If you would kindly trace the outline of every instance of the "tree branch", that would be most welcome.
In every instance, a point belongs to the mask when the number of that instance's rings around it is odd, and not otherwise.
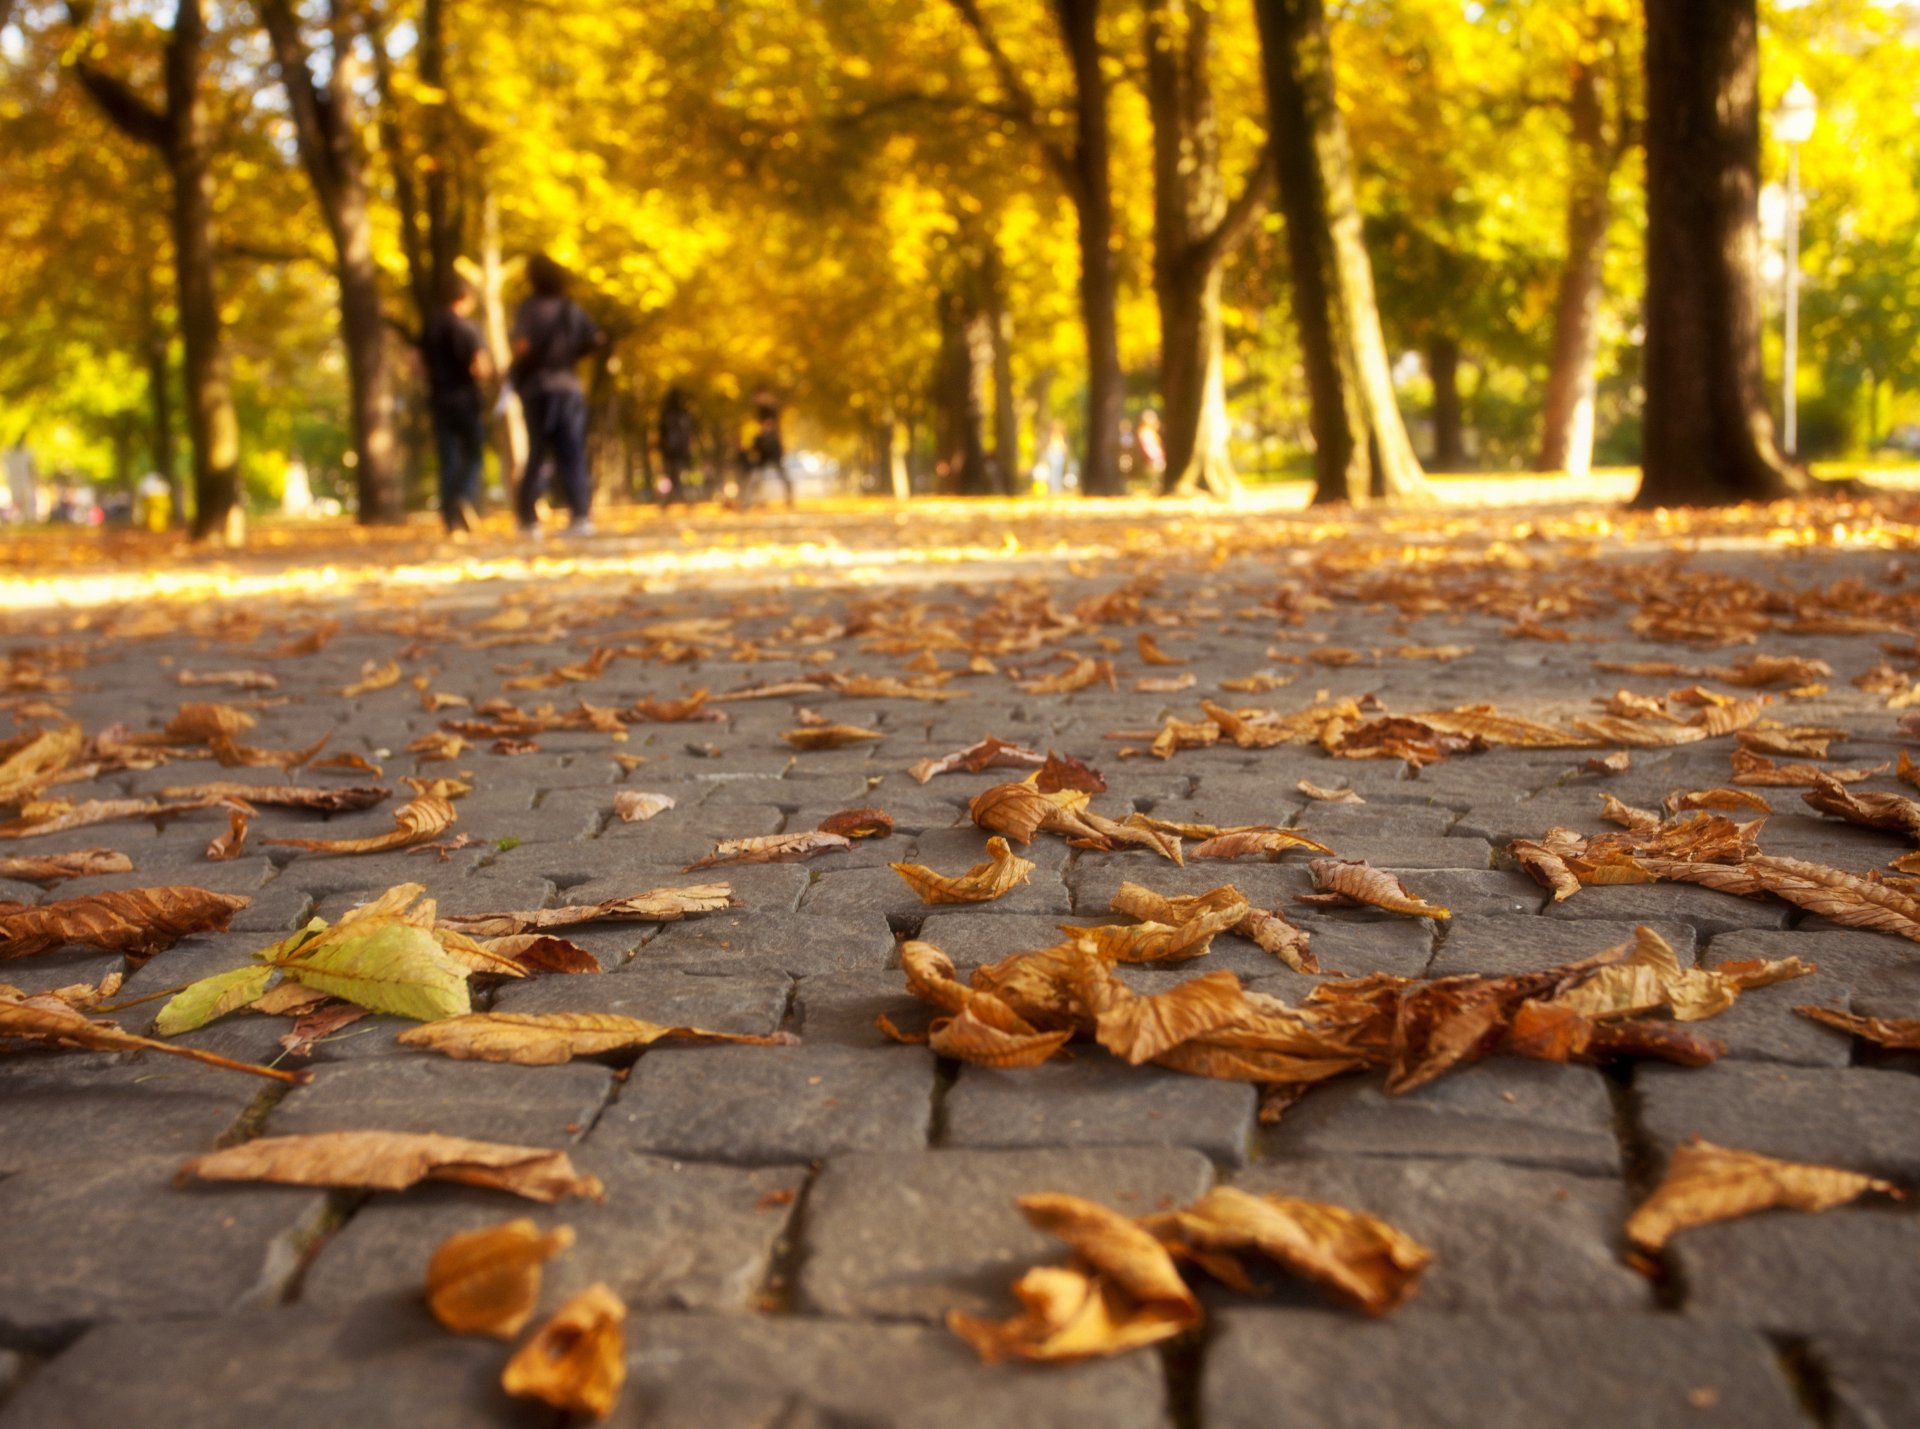
[[[337,186],[330,153],[331,114],[313,78],[310,53],[290,0],[255,0],[287,98],[301,157],[315,185],[324,196],[332,193]]]
[[[1012,103],[1012,116],[1038,144],[1046,161],[1069,188],[1078,184],[1078,175],[1071,155],[1043,121],[1038,101],[994,35],[976,0],[950,0],[986,54],[998,80]]]
[[[1197,245],[1205,269],[1209,268],[1229,255],[1244,239],[1258,217],[1265,211],[1277,172],[1273,147],[1270,140],[1263,148],[1246,176],[1241,191],[1209,233]]]
[[[90,59],[82,56],[71,61],[75,76],[111,124],[136,142],[164,151],[170,143],[174,132],[167,112],[143,98],[126,82],[95,65]],[[75,29],[85,31],[90,25],[94,9],[89,0],[76,0],[67,6],[69,21]]]

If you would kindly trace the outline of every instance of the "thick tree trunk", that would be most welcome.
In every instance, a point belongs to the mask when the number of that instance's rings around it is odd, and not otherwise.
[[[1223,365],[1224,335],[1220,312],[1220,269],[1228,251],[1246,229],[1259,199],[1269,167],[1264,160],[1251,177],[1239,205],[1230,210],[1220,174],[1218,128],[1209,70],[1212,50],[1210,9],[1186,0],[1149,0],[1146,31],[1147,91],[1153,127],[1154,180],[1155,286],[1161,329],[1162,434],[1167,449],[1163,489],[1170,493],[1202,489],[1224,498],[1239,489],[1229,453]]]
[[[1403,497],[1421,490],[1421,472],[1396,401],[1354,189],[1346,128],[1336,105],[1324,0],[1256,0],[1282,210],[1285,215],[1294,311],[1305,360],[1315,447],[1316,502],[1364,501],[1370,497]]]
[[[1087,347],[1086,447],[1081,482],[1082,494],[1100,496],[1120,495],[1119,438],[1123,422],[1123,377],[1118,353],[1117,278],[1113,248],[1114,224],[1110,171],[1110,133],[1106,85],[1098,36],[1099,0],[1053,0],[1053,7],[1075,78],[1075,142],[1071,157],[1073,195],[1077,217],[1080,264],[1080,297]]]
[[[1433,456],[1428,468],[1437,471],[1457,471],[1465,469],[1464,427],[1459,382],[1460,349],[1457,340],[1450,337],[1435,337],[1429,342],[1426,359],[1433,390],[1432,420],[1433,430]]]
[[[504,400],[500,403],[501,414],[495,428],[495,445],[503,493],[511,508],[527,458],[528,439],[523,410],[516,393],[504,379],[511,357],[504,297],[504,267],[502,257],[497,200],[490,186],[481,192],[481,285],[480,298],[489,353],[495,373],[500,375]]]
[[[982,270],[984,310],[992,347],[993,428],[994,488],[999,495],[1015,494],[1019,489],[1022,470],[1019,436],[1019,417],[1015,396],[1012,355],[1014,337],[1011,317],[1006,301],[1003,264],[996,244],[988,247]]]
[[[356,29],[346,0],[329,0],[329,24],[332,54],[324,85],[316,80],[294,0],[255,0],[272,44],[276,68],[286,91],[297,144],[335,249],[343,344],[346,349],[360,521],[366,525],[404,520],[405,504],[398,459],[392,387],[366,183],[366,162],[357,125]]]
[[[1761,368],[1760,250],[1757,208],[1759,141],[1757,0],[1646,0],[1648,226],[1643,477],[1636,505],[1707,504],[1785,496],[1800,485],[1778,454]]]
[[[936,429],[943,490],[954,495],[991,495],[984,439],[993,354],[990,322],[962,288],[943,294],[940,301],[941,349]]]
[[[143,358],[146,365],[150,413],[149,430],[149,453],[153,471],[166,481],[169,493],[170,523],[177,525],[184,524],[184,508],[176,469],[177,452],[171,371],[169,335],[158,319],[151,278],[143,275],[142,288],[146,324],[143,343]]]
[[[1594,430],[1594,374],[1597,316],[1602,290],[1607,233],[1611,215],[1609,188],[1618,150],[1610,138],[1599,78],[1592,64],[1576,63],[1569,100],[1571,173],[1567,220],[1567,256],[1559,287],[1538,468],[1583,478],[1590,471]]]

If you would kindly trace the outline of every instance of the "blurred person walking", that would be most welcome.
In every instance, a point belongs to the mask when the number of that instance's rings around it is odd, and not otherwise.
[[[780,428],[780,410],[777,401],[768,393],[762,392],[755,397],[755,418],[752,432],[746,447],[747,473],[740,504],[742,510],[749,509],[757,502],[764,482],[768,479],[777,480],[783,488],[786,506],[791,510],[795,505],[795,491],[784,465],[785,454]]]
[[[529,259],[526,273],[533,292],[518,308],[511,336],[512,364],[509,374],[525,410],[529,441],[525,473],[517,497],[517,518],[521,534],[536,538],[541,533],[535,507],[546,483],[548,458],[572,515],[566,532],[575,536],[592,535],[591,490],[586,461],[587,400],[575,367],[580,360],[606,345],[606,335],[567,294],[567,271],[545,253]]]
[[[452,277],[443,296],[444,306],[427,320],[419,343],[429,391],[431,420],[439,468],[440,512],[449,535],[469,531],[478,517],[474,505],[481,483],[486,442],[481,382],[492,370],[484,338],[469,316],[476,308],[476,295],[464,277]]]

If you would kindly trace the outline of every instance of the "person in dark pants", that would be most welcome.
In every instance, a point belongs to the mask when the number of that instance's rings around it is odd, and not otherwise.
[[[441,515],[448,534],[469,531],[477,518],[474,505],[482,475],[485,444],[481,383],[490,366],[482,335],[468,318],[475,306],[475,295],[465,279],[454,277],[443,295],[444,307],[429,318],[421,335],[420,350],[429,390],[430,414],[439,466]]]
[[[762,392],[755,397],[755,429],[747,446],[748,472],[740,506],[746,510],[755,504],[767,479],[777,480],[783,489],[788,509],[795,505],[794,487],[785,469],[783,443],[780,428],[780,409],[772,394]]]
[[[658,442],[662,471],[658,493],[663,507],[683,498],[683,479],[693,463],[696,421],[685,393],[677,386],[667,392],[659,420]]]
[[[568,535],[592,535],[591,491],[586,462],[586,402],[575,364],[606,344],[606,337],[594,321],[567,296],[567,271],[544,253],[528,260],[527,274],[533,293],[517,311],[512,335],[513,365],[511,376],[524,407],[528,434],[526,473],[518,493],[517,518],[523,535],[540,535],[535,506],[545,484],[548,458],[571,513]]]

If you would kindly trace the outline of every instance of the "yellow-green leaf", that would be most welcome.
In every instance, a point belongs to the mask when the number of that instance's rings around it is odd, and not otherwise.
[[[159,1013],[153,1030],[160,1036],[174,1036],[191,1031],[254,1001],[264,993],[276,970],[271,965],[249,965],[197,980],[169,1000]]]
[[[441,949],[431,932],[396,918],[356,919],[317,938],[273,963],[295,981],[376,1011],[427,1021],[469,1013],[468,969]]]

